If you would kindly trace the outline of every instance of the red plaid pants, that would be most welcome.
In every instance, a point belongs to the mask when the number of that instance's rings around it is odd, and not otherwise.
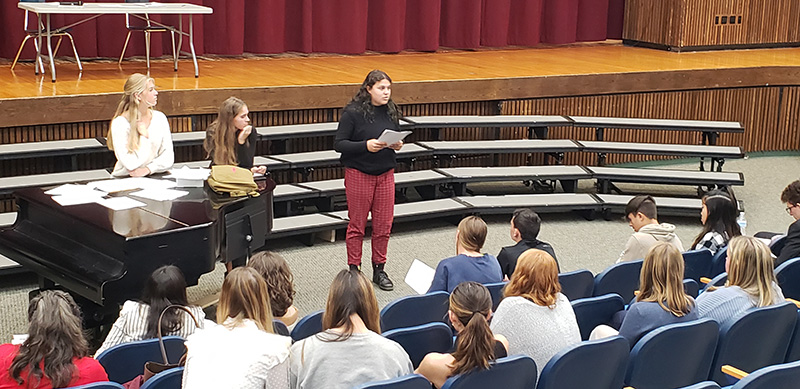
[[[372,213],[372,255],[371,259],[373,264],[381,264],[386,262],[388,243],[393,221],[395,196],[394,169],[375,177],[352,168],[345,168],[345,183],[349,222],[346,234],[346,244],[348,260],[348,264],[361,265],[363,239],[369,214]]]

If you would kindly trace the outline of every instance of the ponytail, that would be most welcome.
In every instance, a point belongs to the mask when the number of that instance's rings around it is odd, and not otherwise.
[[[475,312],[459,335],[456,342],[456,351],[451,355],[455,358],[452,367],[452,375],[456,375],[465,373],[475,369],[488,369],[490,361],[495,359],[494,348],[495,341],[486,317],[482,312]]]

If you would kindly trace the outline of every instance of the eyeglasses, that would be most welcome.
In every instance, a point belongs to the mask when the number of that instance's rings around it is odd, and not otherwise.
[[[788,206],[785,209],[786,212],[791,215],[791,210],[799,205],[795,204],[792,204]]]

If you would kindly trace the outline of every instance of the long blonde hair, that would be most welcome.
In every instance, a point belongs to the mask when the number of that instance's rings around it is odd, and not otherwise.
[[[529,249],[521,254],[511,279],[504,291],[504,297],[520,296],[538,305],[554,308],[558,294],[562,291],[558,278],[558,268],[555,259],[546,252],[538,249]]]
[[[233,120],[239,113],[246,104],[241,99],[234,97],[229,97],[220,106],[217,118],[211,123],[207,129],[207,134],[204,144],[204,149],[208,152],[207,157],[211,157],[212,161],[217,165],[238,165],[237,156],[235,150],[236,136],[236,130],[233,125]]]
[[[692,299],[685,293],[682,280],[684,275],[684,260],[679,250],[674,246],[666,242],[659,242],[650,248],[644,260],[640,274],[640,292],[636,299],[638,301],[656,302],[666,311],[678,317],[682,317],[691,311],[694,304]]]
[[[113,118],[115,118],[127,112],[126,118],[130,124],[130,128],[127,145],[127,151],[134,152],[138,149],[140,136],[138,130],[138,124],[140,117],[139,108],[141,104],[147,104],[140,98],[135,95],[140,94],[146,90],[148,82],[153,81],[154,79],[139,73],[133,73],[126,81],[124,85],[124,91]],[[107,146],[110,150],[114,150],[111,130],[110,126],[107,135]]]
[[[728,249],[728,286],[737,286],[758,300],[757,307],[762,307],[772,305],[776,294],[772,286],[776,281],[774,273],[774,261],[767,246],[756,238],[745,236],[738,236],[731,239]]]
[[[253,320],[259,329],[269,333],[274,333],[272,321],[273,317],[271,311],[268,288],[263,278],[255,269],[248,267],[240,267],[234,269],[226,276],[222,286],[217,312],[217,322],[222,324],[229,318],[234,320],[227,325],[231,328],[238,326],[245,319]]]

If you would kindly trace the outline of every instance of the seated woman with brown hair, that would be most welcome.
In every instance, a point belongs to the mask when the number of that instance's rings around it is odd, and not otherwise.
[[[414,370],[408,355],[399,344],[380,335],[380,321],[377,301],[371,284],[361,272],[356,270],[341,270],[334,279],[331,285],[324,314],[322,320],[322,332],[299,341],[292,345],[290,360],[290,388],[353,388],[368,382],[385,380],[409,374]]]
[[[635,302],[631,304],[624,316],[619,331],[605,325],[598,326],[590,335],[590,339],[599,339],[619,334],[628,340],[631,348],[635,345],[638,340],[649,332],[664,325],[689,321],[697,319],[694,299],[685,293],[683,284],[684,266],[683,257],[676,247],[666,242],[659,242],[650,248],[644,260],[640,274],[640,289]]]
[[[253,268],[261,274],[264,278],[268,288],[270,296],[270,302],[273,316],[282,322],[287,326],[291,326],[297,321],[298,315],[298,311],[293,304],[293,298],[295,294],[293,287],[293,276],[285,259],[279,254],[269,251],[261,251],[253,255],[248,262],[248,266]]]
[[[526,250],[520,257],[511,279],[504,292],[504,298],[499,305],[492,321],[491,328],[492,332],[502,334],[507,337],[509,346],[508,354],[524,354],[529,356],[535,361],[538,370],[537,376],[541,374],[542,369],[554,354],[566,347],[580,342],[581,338],[577,320],[569,300],[561,292],[556,261],[546,252],[536,249]]]
[[[182,389],[205,388],[286,388],[288,384],[288,357],[291,338],[273,334],[273,322],[266,283],[256,270],[248,267],[241,267],[232,270],[223,282],[217,313],[217,322],[221,324],[199,331],[189,337],[186,342],[187,355],[182,385]]]
[[[28,310],[29,330],[28,337],[22,345],[0,344],[0,388],[39,389],[62,388],[109,380],[105,371],[98,361],[88,357],[88,343],[84,336],[80,310],[70,295],[62,291],[51,290],[43,291],[30,301]]]
[[[492,315],[492,302],[491,295],[486,287],[476,282],[465,282],[458,285],[450,295],[448,317],[458,334],[456,341],[455,351],[450,354],[431,353],[426,355],[415,372],[424,376],[437,388],[441,387],[449,377],[460,374],[467,373],[476,369],[488,369],[490,361],[507,356],[508,342],[503,335],[493,335],[488,323]]]

